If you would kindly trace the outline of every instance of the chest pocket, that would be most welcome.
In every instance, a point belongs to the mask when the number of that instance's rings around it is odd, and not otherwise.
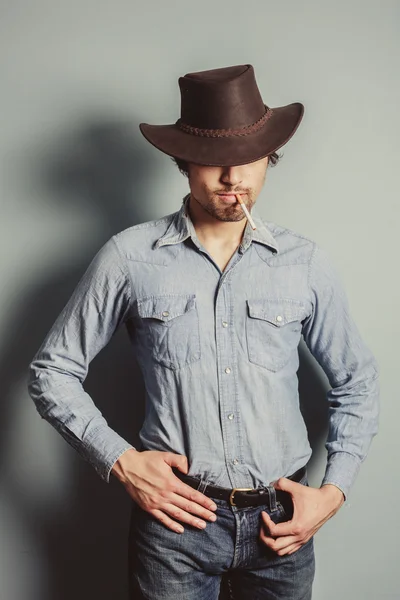
[[[169,294],[138,299],[137,306],[139,321],[137,329],[139,348],[142,358],[152,360],[169,369],[178,369],[201,358],[200,345],[199,322],[195,295],[177,295]]]
[[[247,299],[246,336],[249,361],[274,372],[281,370],[288,362],[293,351],[297,349],[300,340],[302,328],[301,320],[306,316],[305,305],[299,300],[287,298],[282,298],[264,299]]]

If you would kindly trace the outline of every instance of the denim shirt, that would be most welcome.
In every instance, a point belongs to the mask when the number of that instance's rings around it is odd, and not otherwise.
[[[288,476],[307,463],[312,453],[299,404],[297,371],[299,366],[298,346],[301,336],[329,379],[329,430],[326,442],[327,465],[322,484],[333,483],[347,496],[378,427],[379,403],[378,365],[373,354],[365,344],[349,312],[348,301],[336,271],[319,245],[306,237],[260,217],[255,207],[252,211],[256,231],[247,222],[242,240],[223,272],[200,242],[188,212],[189,193],[178,211],[159,219],[129,227],[111,237],[97,252],[29,365],[28,391],[41,417],[49,421],[72,447],[93,466],[107,483],[114,463],[132,445],[111,428],[83,386],[91,361],[124,323],[144,379],[146,412],[139,435],[143,449],[175,452],[188,458],[189,474],[229,488],[266,486],[281,476]]]

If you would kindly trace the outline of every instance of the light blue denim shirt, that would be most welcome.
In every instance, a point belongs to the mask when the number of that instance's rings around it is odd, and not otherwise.
[[[312,453],[299,404],[297,371],[299,366],[298,346],[301,336],[327,376],[331,389],[326,393],[329,402],[328,463],[322,483],[333,483],[347,496],[378,427],[379,405],[378,362],[363,340],[350,314],[344,289],[325,252],[313,240],[260,217],[256,209],[251,212],[258,229],[253,231],[247,222],[241,243],[223,272],[198,239],[187,209],[189,193],[178,211],[160,219],[132,226],[112,236],[97,252],[29,366],[28,390],[38,410],[108,483],[113,463],[132,445],[111,428],[83,386],[91,361],[124,323],[144,378],[146,394],[145,419],[139,434],[144,449],[175,452],[187,456],[190,475],[206,477],[211,483],[227,487],[259,487],[294,472],[307,463]]]

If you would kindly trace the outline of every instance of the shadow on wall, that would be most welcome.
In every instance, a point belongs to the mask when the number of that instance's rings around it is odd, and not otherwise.
[[[83,127],[70,146],[44,164],[41,184],[49,188],[56,202],[78,202],[93,212],[92,247],[87,249],[78,268],[69,269],[64,266],[37,283],[29,297],[23,296],[10,316],[0,355],[0,374],[3,396],[0,406],[0,456],[3,487],[7,502],[14,507],[23,529],[33,536],[45,561],[45,593],[40,600],[85,600],[90,597],[99,600],[127,598],[127,539],[131,499],[113,476],[110,485],[105,484],[90,465],[84,461],[59,437],[59,444],[63,446],[68,463],[68,497],[62,505],[55,503],[50,511],[44,511],[29,497],[29,489],[23,489],[11,471],[18,467],[10,462],[5,442],[9,431],[15,431],[15,405],[12,391],[17,381],[26,381],[28,365],[96,252],[105,241],[115,233],[144,220],[135,204],[132,191],[145,198],[148,179],[151,175],[150,163],[136,147],[135,137],[123,123],[100,122]],[[138,433],[144,417],[144,388],[140,372],[130,347],[125,330],[119,330],[108,345],[91,363],[85,387],[113,429],[135,446],[139,444]],[[323,445],[326,434],[327,408],[325,400],[325,387],[306,353],[301,351],[301,363],[299,372],[300,392],[311,444],[316,454]],[[43,427],[50,426],[43,421]]]
[[[28,365],[98,249],[116,232],[142,221],[134,198],[143,194],[148,183],[149,162],[137,148],[134,136],[124,124],[112,122],[99,122],[83,126],[66,148],[64,140],[60,140],[60,149],[48,156],[38,165],[39,185],[57,203],[67,202],[93,214],[92,227],[88,234],[92,246],[85,245],[80,265],[71,268],[67,259],[29,286],[29,297],[24,289],[7,318],[8,325],[0,349],[0,379],[2,383],[2,401],[0,405],[0,454],[3,494],[8,505],[13,507],[26,538],[31,538],[38,555],[31,558],[34,565],[46,570],[38,579],[45,581],[45,594],[40,596],[41,600],[51,600],[124,598],[126,594],[126,542],[128,523],[129,497],[116,479],[112,477],[110,485],[105,484],[90,465],[81,459],[56,432],[63,449],[61,469],[67,467],[65,477],[71,478],[66,487],[68,494],[60,504],[59,497],[47,512],[31,499],[35,497],[16,473],[18,466],[11,459],[5,443],[11,432],[16,432],[17,412],[21,400],[32,402],[28,395],[16,398],[15,389],[19,381],[26,382]],[[137,433],[144,416],[144,390],[141,376],[124,330],[119,330],[103,351],[92,361],[85,387],[112,427],[133,445],[138,443]],[[30,600],[38,597],[32,585]],[[38,483],[43,467],[38,465]],[[43,428],[51,427],[43,420]]]

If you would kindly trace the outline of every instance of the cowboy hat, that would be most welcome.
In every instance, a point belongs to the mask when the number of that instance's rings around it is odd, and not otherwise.
[[[178,79],[181,96],[181,116],[174,124],[160,125],[140,123],[140,130],[144,137],[155,147],[170,156],[189,162],[212,166],[231,166],[251,163],[271,154],[286,143],[293,136],[303,117],[304,105],[299,102],[272,108],[264,104],[256,82],[253,65],[247,64],[189,73]]]

